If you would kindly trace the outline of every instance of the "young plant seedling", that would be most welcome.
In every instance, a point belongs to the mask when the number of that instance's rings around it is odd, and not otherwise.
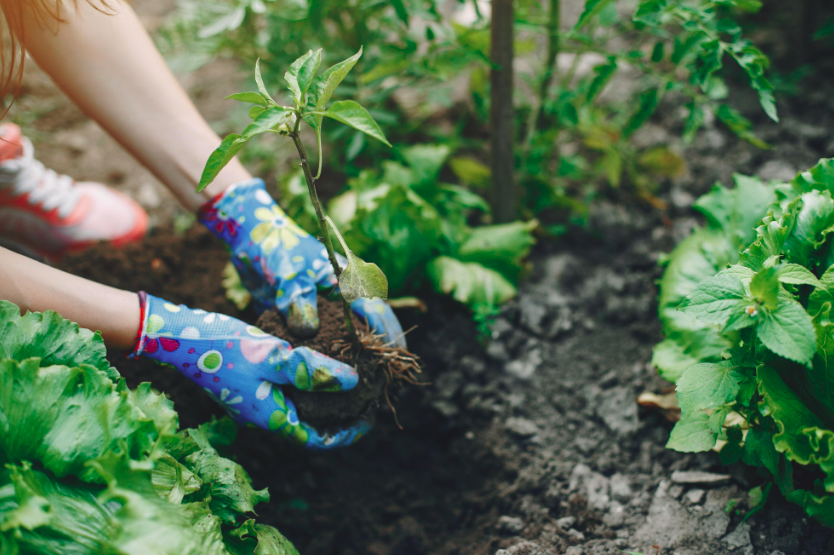
[[[255,76],[258,92],[235,93],[227,98],[253,104],[249,114],[253,121],[241,134],[229,134],[210,156],[204,169],[197,191],[204,189],[252,137],[264,133],[273,133],[291,138],[297,149],[306,181],[310,198],[317,215],[321,236],[335,274],[338,278],[344,307],[345,326],[355,346],[360,345],[352,322],[350,304],[361,297],[387,299],[388,285],[387,278],[376,264],[367,263],[355,255],[349,248],[333,222],[325,213],[317,194],[316,183],[322,172],[321,131],[324,117],[336,120],[391,146],[379,126],[365,108],[353,100],[336,101],[328,108],[330,99],[338,86],[363,54],[361,47],[359,52],[317,75],[322,56],[322,49],[310,51],[293,62],[284,76],[293,100],[293,107],[279,105],[268,93],[262,79],[258,60],[255,67]],[[313,176],[306,150],[300,136],[300,125],[303,120],[315,131],[317,139],[318,165],[317,174]],[[343,271],[338,262],[328,226],[332,227],[347,257],[347,264]]]

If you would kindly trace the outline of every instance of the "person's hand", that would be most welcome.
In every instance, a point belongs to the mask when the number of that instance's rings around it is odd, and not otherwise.
[[[260,312],[274,306],[283,314],[292,333],[300,337],[315,335],[319,327],[316,296],[319,289],[334,289],[338,283],[324,245],[302,229],[286,215],[267,192],[262,179],[251,179],[231,186],[200,209],[198,217],[209,229],[229,246],[234,264],[244,285],[252,295],[256,309]],[[360,299],[352,304],[353,311],[367,320],[372,330],[384,336],[386,341],[406,347],[401,327],[390,307],[381,300]],[[339,256],[340,264],[344,267],[345,261]]]
[[[293,387],[304,391],[337,392],[352,389],[358,382],[358,375],[352,367],[305,347],[294,348],[288,343],[232,317],[176,305],[140,292],[141,320],[134,356],[144,356],[174,368],[202,387],[240,424],[261,427],[309,448],[328,448],[352,444],[362,437],[371,426],[364,419],[352,427],[333,434],[320,432],[298,419],[294,404],[283,392],[282,387]]]

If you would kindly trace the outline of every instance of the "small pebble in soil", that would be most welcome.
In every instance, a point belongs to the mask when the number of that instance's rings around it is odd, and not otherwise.
[[[573,540],[578,541],[584,541],[585,537],[584,533],[581,532],[572,528],[570,529],[569,529],[567,533],[569,537]]]
[[[524,522],[521,518],[504,515],[504,516],[499,517],[496,527],[499,533],[510,535],[518,535],[524,528]]]
[[[695,488],[690,490],[685,494],[685,498],[690,504],[694,505],[698,505],[704,500],[705,494],[705,490]]]
[[[564,530],[571,528],[576,521],[576,517],[572,516],[567,516],[562,518],[561,518],[556,521],[557,525]]]
[[[719,485],[729,482],[731,477],[726,474],[721,474],[699,471],[676,471],[672,473],[671,480],[676,483],[681,484],[696,484]]]

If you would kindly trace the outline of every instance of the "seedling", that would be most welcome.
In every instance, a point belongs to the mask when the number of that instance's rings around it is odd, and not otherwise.
[[[322,152],[321,135],[324,117],[336,120],[391,146],[377,123],[364,107],[352,100],[336,101],[328,108],[331,96],[362,55],[361,47],[359,52],[316,76],[322,59],[322,49],[308,52],[293,62],[284,76],[293,100],[293,107],[279,105],[269,94],[262,80],[258,59],[255,66],[255,76],[258,92],[235,93],[227,98],[253,104],[249,114],[253,121],[241,134],[229,134],[207,160],[198,188],[198,192],[210,184],[222,169],[251,138],[262,133],[274,133],[292,139],[299,155],[310,198],[316,213],[322,240],[326,248],[329,260],[338,279],[343,302],[345,326],[355,346],[359,343],[351,317],[350,303],[360,298],[387,298],[388,288],[387,278],[376,264],[365,262],[351,251],[333,222],[325,213],[317,194],[316,183],[322,172]],[[316,132],[318,157],[317,174],[313,176],[307,153],[300,135],[300,127],[303,120]],[[336,256],[330,232],[331,226],[348,258],[343,271]]]

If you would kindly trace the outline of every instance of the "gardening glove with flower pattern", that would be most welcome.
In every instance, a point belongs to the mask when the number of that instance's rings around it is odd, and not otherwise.
[[[251,293],[257,310],[261,312],[273,306],[283,314],[291,331],[300,338],[314,335],[319,327],[316,296],[319,289],[334,289],[338,283],[324,245],[302,229],[286,215],[267,192],[262,179],[252,179],[231,186],[200,209],[198,219],[229,246],[232,254],[232,261],[240,276],[242,283]],[[405,347],[401,326],[390,307],[381,300],[360,299],[352,304],[353,311],[367,320],[370,328],[390,341]],[[344,267],[347,262],[340,256],[339,263]]]
[[[334,434],[322,433],[299,420],[293,403],[281,390],[285,386],[307,391],[334,392],[352,389],[358,382],[358,375],[352,367],[305,347],[293,348],[286,342],[232,317],[175,305],[140,291],[141,323],[133,356],[144,356],[174,368],[199,385],[227,411],[238,424],[268,429],[306,447],[321,449],[353,444],[371,427],[366,421],[361,421],[353,427]]]

